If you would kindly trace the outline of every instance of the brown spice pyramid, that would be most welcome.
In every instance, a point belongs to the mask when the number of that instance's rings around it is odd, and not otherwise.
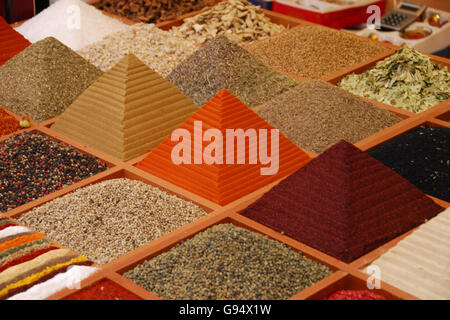
[[[269,165],[262,165],[259,161],[255,164],[249,164],[249,150],[257,148],[256,144],[249,146],[248,138],[246,144],[246,160],[244,164],[225,164],[200,164],[183,164],[177,165],[172,162],[171,155],[172,150],[178,141],[172,142],[170,136],[165,140],[148,155],[145,159],[138,163],[137,167],[212,201],[220,205],[225,205],[254,191],[291,173],[307,163],[310,159],[308,155],[280,133],[279,138],[279,171],[273,175],[261,175],[260,169]],[[225,139],[226,129],[268,129],[268,154],[271,154],[270,130],[275,129],[233,95],[226,90],[222,90],[206,104],[182,124],[180,128],[188,130],[194,141],[194,121],[202,121],[203,131],[213,128],[219,129]],[[209,142],[204,142],[202,151],[208,146]],[[194,159],[194,150],[192,150],[190,159]],[[224,147],[224,156],[228,150]]]
[[[31,44],[28,40],[24,38],[21,34],[16,31],[0,16],[0,66],[2,65],[11,58],[22,51]]]
[[[55,123],[51,128],[56,131],[120,159],[126,161],[139,156],[151,150],[156,146],[193,113],[199,108],[193,102],[185,96],[176,88],[157,73],[149,68],[136,57],[131,54],[121,59],[114,67],[105,73],[75,100]]]
[[[240,213],[245,216],[325,253],[349,263],[399,235],[423,223],[444,210],[416,187],[387,167],[349,143],[342,140],[274,187],[256,202]]]

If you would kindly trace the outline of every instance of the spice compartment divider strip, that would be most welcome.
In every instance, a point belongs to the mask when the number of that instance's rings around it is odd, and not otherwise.
[[[441,107],[443,108],[443,110],[439,112],[439,114],[435,116],[435,119],[446,122],[450,122],[450,103],[447,103],[449,104],[445,107]]]
[[[50,129],[51,127],[56,121],[60,116],[56,116],[56,117],[48,119],[48,120],[43,121],[39,123],[40,126],[49,128]]]
[[[450,123],[449,121],[445,121],[437,118],[434,118],[430,119],[430,122],[435,124],[446,128],[450,128]]]
[[[20,134],[20,133],[29,132],[37,129],[37,127],[36,123],[31,123],[31,126],[27,128],[24,128],[14,132],[10,133],[6,135],[0,135],[0,143],[5,140],[13,136]]]

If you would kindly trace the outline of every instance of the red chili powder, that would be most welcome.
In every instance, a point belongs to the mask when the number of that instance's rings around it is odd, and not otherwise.
[[[0,67],[11,58],[21,52],[31,44],[28,40],[24,38],[21,34],[16,31],[0,16],[0,44],[1,42],[0,51]]]
[[[388,300],[383,296],[367,290],[341,290],[336,292],[329,296],[327,300]]]
[[[120,286],[112,281],[108,280],[102,280],[102,281],[81,290],[63,299],[66,300],[141,300],[143,299]]]
[[[7,223],[0,226],[0,231],[9,227],[16,226],[18,225],[14,223]]]
[[[19,126],[19,121],[12,116],[7,113],[4,109],[0,108],[0,136],[5,135],[12,133],[21,129],[20,124]]]
[[[241,214],[314,248],[343,261],[349,263],[431,218],[445,209],[435,203],[417,188],[392,170],[348,142],[341,141],[278,184],[257,201],[241,212]]]

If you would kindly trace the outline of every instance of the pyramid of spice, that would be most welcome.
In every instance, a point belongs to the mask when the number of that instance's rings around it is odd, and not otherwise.
[[[344,89],[356,94],[363,96],[413,112],[418,113],[428,109],[441,102],[450,98],[450,73],[447,66],[442,67],[432,62],[430,58],[414,49],[406,47],[397,51],[391,56],[382,61],[378,62],[375,67],[361,74],[352,74],[342,79],[338,85]]]
[[[21,34],[17,32],[0,16],[0,67],[7,61],[14,56],[22,51],[31,44],[29,41],[24,38]]]
[[[34,132],[24,132],[6,139],[0,142],[0,212],[4,212],[34,200],[107,169],[106,164],[91,155],[83,153],[69,146],[40,133]]]
[[[271,165],[264,165],[258,161],[254,164],[250,164],[250,155],[258,152],[258,139],[244,139],[245,156],[243,164],[238,163],[237,156],[239,149],[229,151],[223,142],[222,159],[219,153],[215,155],[215,162],[211,164],[204,162],[195,165],[195,146],[190,148],[193,164],[175,164],[172,159],[173,148],[179,143],[169,137],[158,146],[144,159],[135,166],[139,168],[221,205],[225,205],[291,173],[305,164],[310,160],[309,156],[280,133],[278,159],[279,167],[276,174],[262,175],[260,170]],[[219,130],[225,142],[227,129],[233,130],[240,129],[244,130],[253,129],[258,132],[262,129],[267,129],[267,154],[273,155],[271,148],[271,130],[275,128],[270,125],[229,92],[222,89],[217,95],[182,124],[178,129],[185,129],[190,133],[191,137],[195,137],[195,122],[201,122],[203,130],[214,129]],[[210,147],[208,143],[203,143],[201,147],[203,156]],[[233,156],[232,165],[228,159],[229,155]]]
[[[425,193],[440,199],[450,202],[450,128],[438,127],[422,126],[409,131],[386,142],[378,146],[369,152],[369,155],[378,160],[390,168],[409,181]]]
[[[332,274],[332,269],[306,257],[300,252],[295,251],[284,244],[252,231],[229,224],[221,224],[213,226],[150,260],[146,261],[127,272],[123,276],[164,299],[182,299],[217,300],[240,299],[250,300],[287,299]]]
[[[205,215],[205,211],[193,203],[179,198],[173,195],[140,181],[123,178],[108,180],[82,188],[49,202],[26,213],[19,218],[20,222],[48,235],[52,239],[84,255],[96,263],[105,264],[133,250],[181,227]]]
[[[258,59],[272,68],[280,72],[290,74],[294,76],[311,78],[315,79],[325,77],[351,66],[365,61],[375,56],[388,52],[386,48],[374,42],[340,31],[320,26],[299,26],[281,34],[249,44],[245,48]]]
[[[40,289],[39,296],[34,295],[30,292],[34,286],[40,285],[45,287],[45,283],[58,275],[70,272],[70,268],[77,266],[89,266],[93,263],[86,258],[75,253],[67,249],[59,248],[53,245],[51,240],[48,239],[42,234],[34,232],[28,228],[3,218],[0,222],[0,300],[10,298],[20,298],[21,295],[29,299],[41,298],[45,298],[55,292]],[[88,275],[97,270],[96,268],[90,268]],[[57,289],[62,290],[67,282],[63,283]],[[79,273],[80,281],[87,276]]]
[[[381,163],[347,142],[342,141],[330,148],[266,193],[262,198],[241,212],[245,216],[263,224],[292,238],[345,262],[349,263],[394,238],[431,218],[443,210],[417,188]]]
[[[421,299],[430,300],[450,300],[450,292],[450,208],[448,208],[429,221],[425,223],[382,255],[372,263],[382,270],[383,281],[409,293]]]
[[[16,118],[12,116],[4,110],[5,109],[0,108],[0,139],[3,135],[7,135],[12,133],[21,129],[19,122]]]
[[[56,121],[52,129],[67,136],[122,160],[126,161],[139,156],[151,150],[155,147],[184,121],[198,109],[196,105],[169,82],[152,70],[131,54],[126,56],[114,67],[105,73],[77,98]]]
[[[204,104],[222,89],[227,89],[250,107],[254,107],[268,101],[272,98],[297,85],[296,81],[284,75],[277,73],[256,59],[249,53],[236,44],[231,42],[224,36],[219,36],[209,42],[180,64],[168,75],[167,79],[180,89],[183,93],[189,97],[198,105]]]
[[[20,115],[26,115],[37,121],[43,121],[61,114],[76,98],[80,94],[102,74],[100,70],[54,38],[49,37],[30,46],[12,58],[0,67],[0,105]]]
[[[259,108],[256,112],[263,118],[278,129],[301,148],[319,153],[343,139],[351,143],[355,143],[375,133],[393,125],[402,120],[393,114],[328,83],[318,80],[310,80],[276,97]]]

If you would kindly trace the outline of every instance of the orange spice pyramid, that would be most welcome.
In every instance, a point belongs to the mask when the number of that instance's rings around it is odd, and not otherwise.
[[[22,51],[30,45],[32,44],[15,30],[0,16],[0,67],[7,61],[14,56]]]
[[[124,161],[140,156],[154,148],[184,121],[198,109],[194,102],[182,94],[179,90],[157,73],[148,67],[133,55],[129,54],[123,58],[111,69],[102,75],[69,106],[51,128],[56,131]]]
[[[146,158],[136,165],[139,168],[216,203],[223,206],[248,194],[270,183],[280,179],[292,173],[310,161],[310,157],[283,135],[279,132],[279,165],[278,172],[273,175],[262,175],[260,169],[271,165],[262,163],[258,160],[256,164],[249,164],[249,151],[259,150],[258,145],[250,145],[250,139],[246,139],[245,164],[237,164],[237,154],[232,154],[235,159],[234,164],[230,164],[225,161],[227,153],[235,151],[223,148],[223,164],[206,164],[203,160],[202,164],[194,164],[195,150],[191,147],[191,158],[192,164],[174,164],[171,157],[172,150],[180,141],[172,141],[170,136],[153,150]],[[226,90],[221,91],[181,125],[179,129],[186,129],[194,141],[194,121],[201,121],[203,132],[209,129],[217,129],[222,133],[224,142],[226,138],[226,129],[241,130],[255,129],[257,133],[261,129],[267,129],[267,154],[271,155],[272,148],[271,141],[271,130],[275,129],[237,98]],[[208,145],[212,142],[202,142],[202,152]],[[235,138],[235,148],[238,146]]]

